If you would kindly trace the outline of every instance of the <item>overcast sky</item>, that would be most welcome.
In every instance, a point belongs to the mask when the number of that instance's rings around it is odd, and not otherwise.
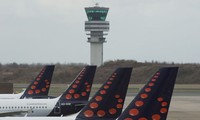
[[[107,43],[104,44],[104,61],[121,59],[142,61],[150,61],[154,60],[162,62],[195,63],[200,63],[200,0],[98,0],[101,6],[109,7],[110,9],[107,18],[110,23],[110,30],[108,36],[106,36]],[[90,45],[87,41],[87,37],[84,30],[84,23],[87,19],[84,9],[84,7],[94,6],[95,0],[0,0],[0,63],[10,63],[14,62],[19,63],[84,63],[90,63]]]

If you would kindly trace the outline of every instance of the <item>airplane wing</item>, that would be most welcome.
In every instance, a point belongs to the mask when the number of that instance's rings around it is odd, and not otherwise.
[[[23,111],[19,110],[21,111],[8,111],[0,112],[0,117],[13,116],[17,116],[22,114],[26,115],[26,112],[27,114],[30,110]]]

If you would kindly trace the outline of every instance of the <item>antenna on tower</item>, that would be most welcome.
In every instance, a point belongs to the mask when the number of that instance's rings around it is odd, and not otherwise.
[[[99,3],[95,3],[95,7],[99,7]]]

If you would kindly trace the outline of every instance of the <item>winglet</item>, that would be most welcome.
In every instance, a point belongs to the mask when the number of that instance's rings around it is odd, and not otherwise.
[[[132,68],[118,68],[108,79],[102,86],[99,90],[93,97],[90,101],[81,111],[76,118],[76,120],[98,120],[103,119],[103,120],[107,119],[110,120],[114,120],[121,114],[128,86],[129,83],[132,70]]]
[[[69,87],[62,95],[60,98],[60,100],[62,100],[73,103],[79,101],[83,102],[83,101],[87,102],[88,101],[91,90],[92,85],[96,69],[96,66],[87,66],[82,69],[82,70],[78,75],[73,81]]]
[[[48,96],[48,94],[51,82],[54,69],[55,65],[46,65],[37,76],[31,83],[27,88],[23,94],[20,98],[20,99],[24,98],[28,98],[32,97],[31,98],[44,96]]]
[[[176,78],[178,70],[178,67],[165,67],[158,70],[149,81],[143,88],[129,105],[120,116],[118,119],[119,120],[166,120],[172,95]]]

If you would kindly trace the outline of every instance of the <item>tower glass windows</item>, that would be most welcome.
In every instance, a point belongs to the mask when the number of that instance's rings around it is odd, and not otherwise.
[[[105,21],[107,14],[109,9],[108,8],[98,7],[88,7],[90,8],[85,8],[86,13],[89,21]]]

